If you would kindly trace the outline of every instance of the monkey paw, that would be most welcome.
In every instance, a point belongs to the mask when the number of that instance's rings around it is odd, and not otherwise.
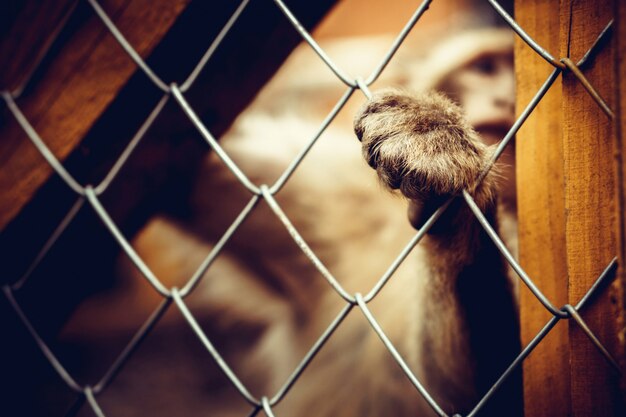
[[[396,90],[384,90],[375,94],[361,109],[355,117],[354,128],[358,137],[362,142],[363,155],[371,167],[375,169],[384,185],[391,189],[398,189],[408,198],[412,200],[428,201],[447,195],[456,195],[466,188],[473,194],[478,177],[487,164],[486,147],[479,139],[474,131],[465,120],[459,107],[442,95],[435,93],[412,95]]]

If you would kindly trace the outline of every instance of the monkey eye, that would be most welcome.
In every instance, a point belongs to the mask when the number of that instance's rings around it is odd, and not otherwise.
[[[469,66],[470,69],[474,71],[479,72],[486,75],[493,75],[496,71],[496,64],[492,58],[488,57],[482,57],[472,62]]]

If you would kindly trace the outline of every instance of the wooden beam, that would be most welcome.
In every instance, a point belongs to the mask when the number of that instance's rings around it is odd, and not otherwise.
[[[69,22],[68,27],[76,33],[66,33],[65,41],[46,66],[40,69],[39,78],[35,80],[19,101],[20,107],[51,150],[60,160],[64,160],[76,147],[135,71],[136,66],[102,24],[84,2],[76,9],[77,22]],[[0,150],[0,195],[0,231],[4,228],[31,198],[36,190],[50,177],[51,169],[29,142],[22,130],[8,115],[4,115],[6,122],[0,128],[1,143]],[[146,57],[156,47],[180,14],[187,7],[189,0],[162,1],[138,0],[111,0],[104,3],[104,8],[121,31],[142,57]],[[19,49],[28,45],[21,46],[17,38],[4,43]],[[54,16],[40,15],[39,23],[46,22],[44,26],[49,27],[47,18]],[[28,31],[31,22],[22,22],[21,31]]]
[[[522,266],[548,298],[559,307],[567,303],[567,268],[566,264],[563,159],[561,140],[562,119],[561,112],[561,84],[557,80],[516,136],[517,164],[517,176],[520,260]],[[529,417],[569,415],[569,376],[567,372],[569,358],[567,346],[568,336],[566,323],[559,323],[523,363],[524,381],[525,415]],[[516,2],[515,15],[517,21],[541,45],[555,55],[559,50],[559,14],[558,3],[534,0]],[[528,46],[520,38],[516,38],[515,51],[517,90],[517,108],[519,113],[526,107],[553,69]],[[552,316],[525,286],[521,284],[520,297],[520,315],[522,344],[528,344]]]
[[[38,1],[30,0],[6,0],[0,4],[0,27],[4,30],[0,35],[0,60],[3,64],[0,68],[0,90],[18,91],[47,50],[73,10],[77,0]]]

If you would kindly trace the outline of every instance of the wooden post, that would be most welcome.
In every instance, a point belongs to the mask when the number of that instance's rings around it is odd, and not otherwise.
[[[565,72],[539,107],[518,136],[518,179],[520,234],[520,259],[524,268],[557,307],[567,303],[574,305],[582,298],[612,258],[618,254],[619,218],[623,219],[623,207],[619,207],[617,175],[622,165],[614,163],[615,147],[613,123],[570,72]],[[619,393],[617,375],[574,321],[560,322],[524,364],[525,411],[527,416],[616,416],[624,412]],[[580,1],[560,3],[517,1],[516,19],[524,29],[557,58],[569,56],[575,63],[581,58],[614,15],[613,2]],[[616,308],[614,300],[622,300],[618,281],[613,288],[604,291],[580,312],[591,329],[613,355],[620,355],[618,322],[623,316],[623,303]],[[615,71],[617,34],[613,34],[614,41],[605,44],[582,71],[602,97],[615,109],[617,101],[615,85],[620,73]],[[524,107],[550,69],[546,63],[532,57],[533,52],[518,41],[516,52],[519,110]],[[525,289],[521,294],[522,339],[526,344],[550,316]]]
[[[567,290],[565,244],[565,223],[563,171],[563,152],[561,144],[561,85],[558,79],[516,136],[519,235],[520,243],[519,259],[523,267],[549,299],[559,307],[567,302]],[[567,372],[569,357],[567,347],[567,326],[560,322],[524,362],[524,384],[525,410],[527,416],[553,416],[569,414],[569,376]],[[557,53],[559,48],[559,3],[536,0],[516,2],[516,21],[547,50]],[[516,38],[515,55],[517,86],[517,108],[519,113],[526,107],[553,69],[520,39]],[[531,341],[549,319],[551,315],[525,286],[520,287],[520,313],[522,342],[524,346]]]
[[[615,211],[615,185],[613,163],[613,123],[573,75],[568,72],[563,75],[563,142],[565,162],[565,192],[567,261],[568,265],[569,301],[572,305],[582,298],[607,264],[617,253]],[[613,416],[620,415],[616,401],[617,381],[607,362],[575,323],[569,321],[570,372],[572,416]],[[570,39],[569,54],[574,61],[580,59],[613,16],[612,2],[575,2],[571,8],[567,1],[561,4],[561,56],[566,56]],[[604,291],[590,306],[581,312],[588,325],[612,353],[617,353],[617,336],[616,319],[610,301],[610,291]],[[603,47],[583,73],[611,107],[615,107],[614,92],[614,49],[610,43]]]
[[[615,101],[615,111],[617,116],[615,122],[616,133],[614,150],[615,154],[616,201],[617,243],[618,249],[617,253],[619,265],[618,276],[614,285],[616,307],[618,318],[619,360],[622,371],[621,389],[623,402],[626,402],[626,352],[626,212],[626,119],[624,115],[626,111],[626,79],[622,79],[626,71],[626,1],[615,2],[615,11],[616,25],[615,38],[616,48],[615,73],[616,91],[618,96]]]

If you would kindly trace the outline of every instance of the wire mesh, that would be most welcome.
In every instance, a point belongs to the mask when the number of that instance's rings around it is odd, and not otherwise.
[[[169,309],[177,308],[206,349],[238,392],[251,406],[251,417],[263,410],[269,417],[274,415],[272,408],[283,400],[311,362],[354,308],[359,309],[416,390],[439,416],[449,416],[413,372],[367,306],[393,277],[396,270],[442,215],[454,198],[463,198],[505,259],[552,317],[525,347],[474,407],[467,417],[476,415],[525,359],[541,342],[560,320],[573,319],[610,363],[619,371],[618,365],[578,313],[612,275],[618,262],[614,258],[586,294],[576,305],[555,306],[542,292],[511,254],[467,190],[460,196],[453,196],[434,212],[366,295],[350,294],[330,272],[303,238],[275,198],[355,91],[359,89],[368,99],[372,97],[368,87],[378,78],[422,15],[427,11],[432,0],[425,0],[410,18],[374,71],[365,78],[348,74],[333,62],[282,0],[272,1],[325,64],[346,87],[345,92],[305,147],[273,184],[256,184],[245,175],[203,123],[185,97],[198,75],[210,61],[213,54],[248,4],[248,0],[242,1],[186,80],[179,85],[164,82],[139,55],[96,0],[87,0],[99,18],[134,62],[164,94],[99,186],[81,185],[53,154],[14,101],[23,89],[1,93],[4,102],[31,142],[68,187],[78,196],[76,201],[37,255],[24,275],[13,284],[4,286],[3,291],[14,311],[58,375],[70,389],[78,393],[75,406],[80,407],[85,401],[97,417],[106,415],[96,398],[105,391],[133,353]],[[238,377],[200,326],[185,302],[232,236],[255,208],[264,199],[301,250],[345,304],[337,315],[277,392],[257,399]],[[166,287],[135,251],[99,200],[165,106],[170,101],[176,102],[203,138],[250,195],[249,201],[182,289]],[[162,297],[162,301],[98,382],[92,386],[78,384],[48,346],[14,296],[21,288],[86,203],[91,207],[104,224],[122,250],[135,265],[153,289]],[[488,1],[518,36],[555,68],[491,155],[490,163],[478,180],[483,180],[518,131],[563,71],[571,71],[609,117],[613,117],[612,111],[579,69],[599,46],[601,40],[610,35],[613,22],[609,22],[591,48],[577,64],[567,58],[557,59],[531,38],[495,0]]]

